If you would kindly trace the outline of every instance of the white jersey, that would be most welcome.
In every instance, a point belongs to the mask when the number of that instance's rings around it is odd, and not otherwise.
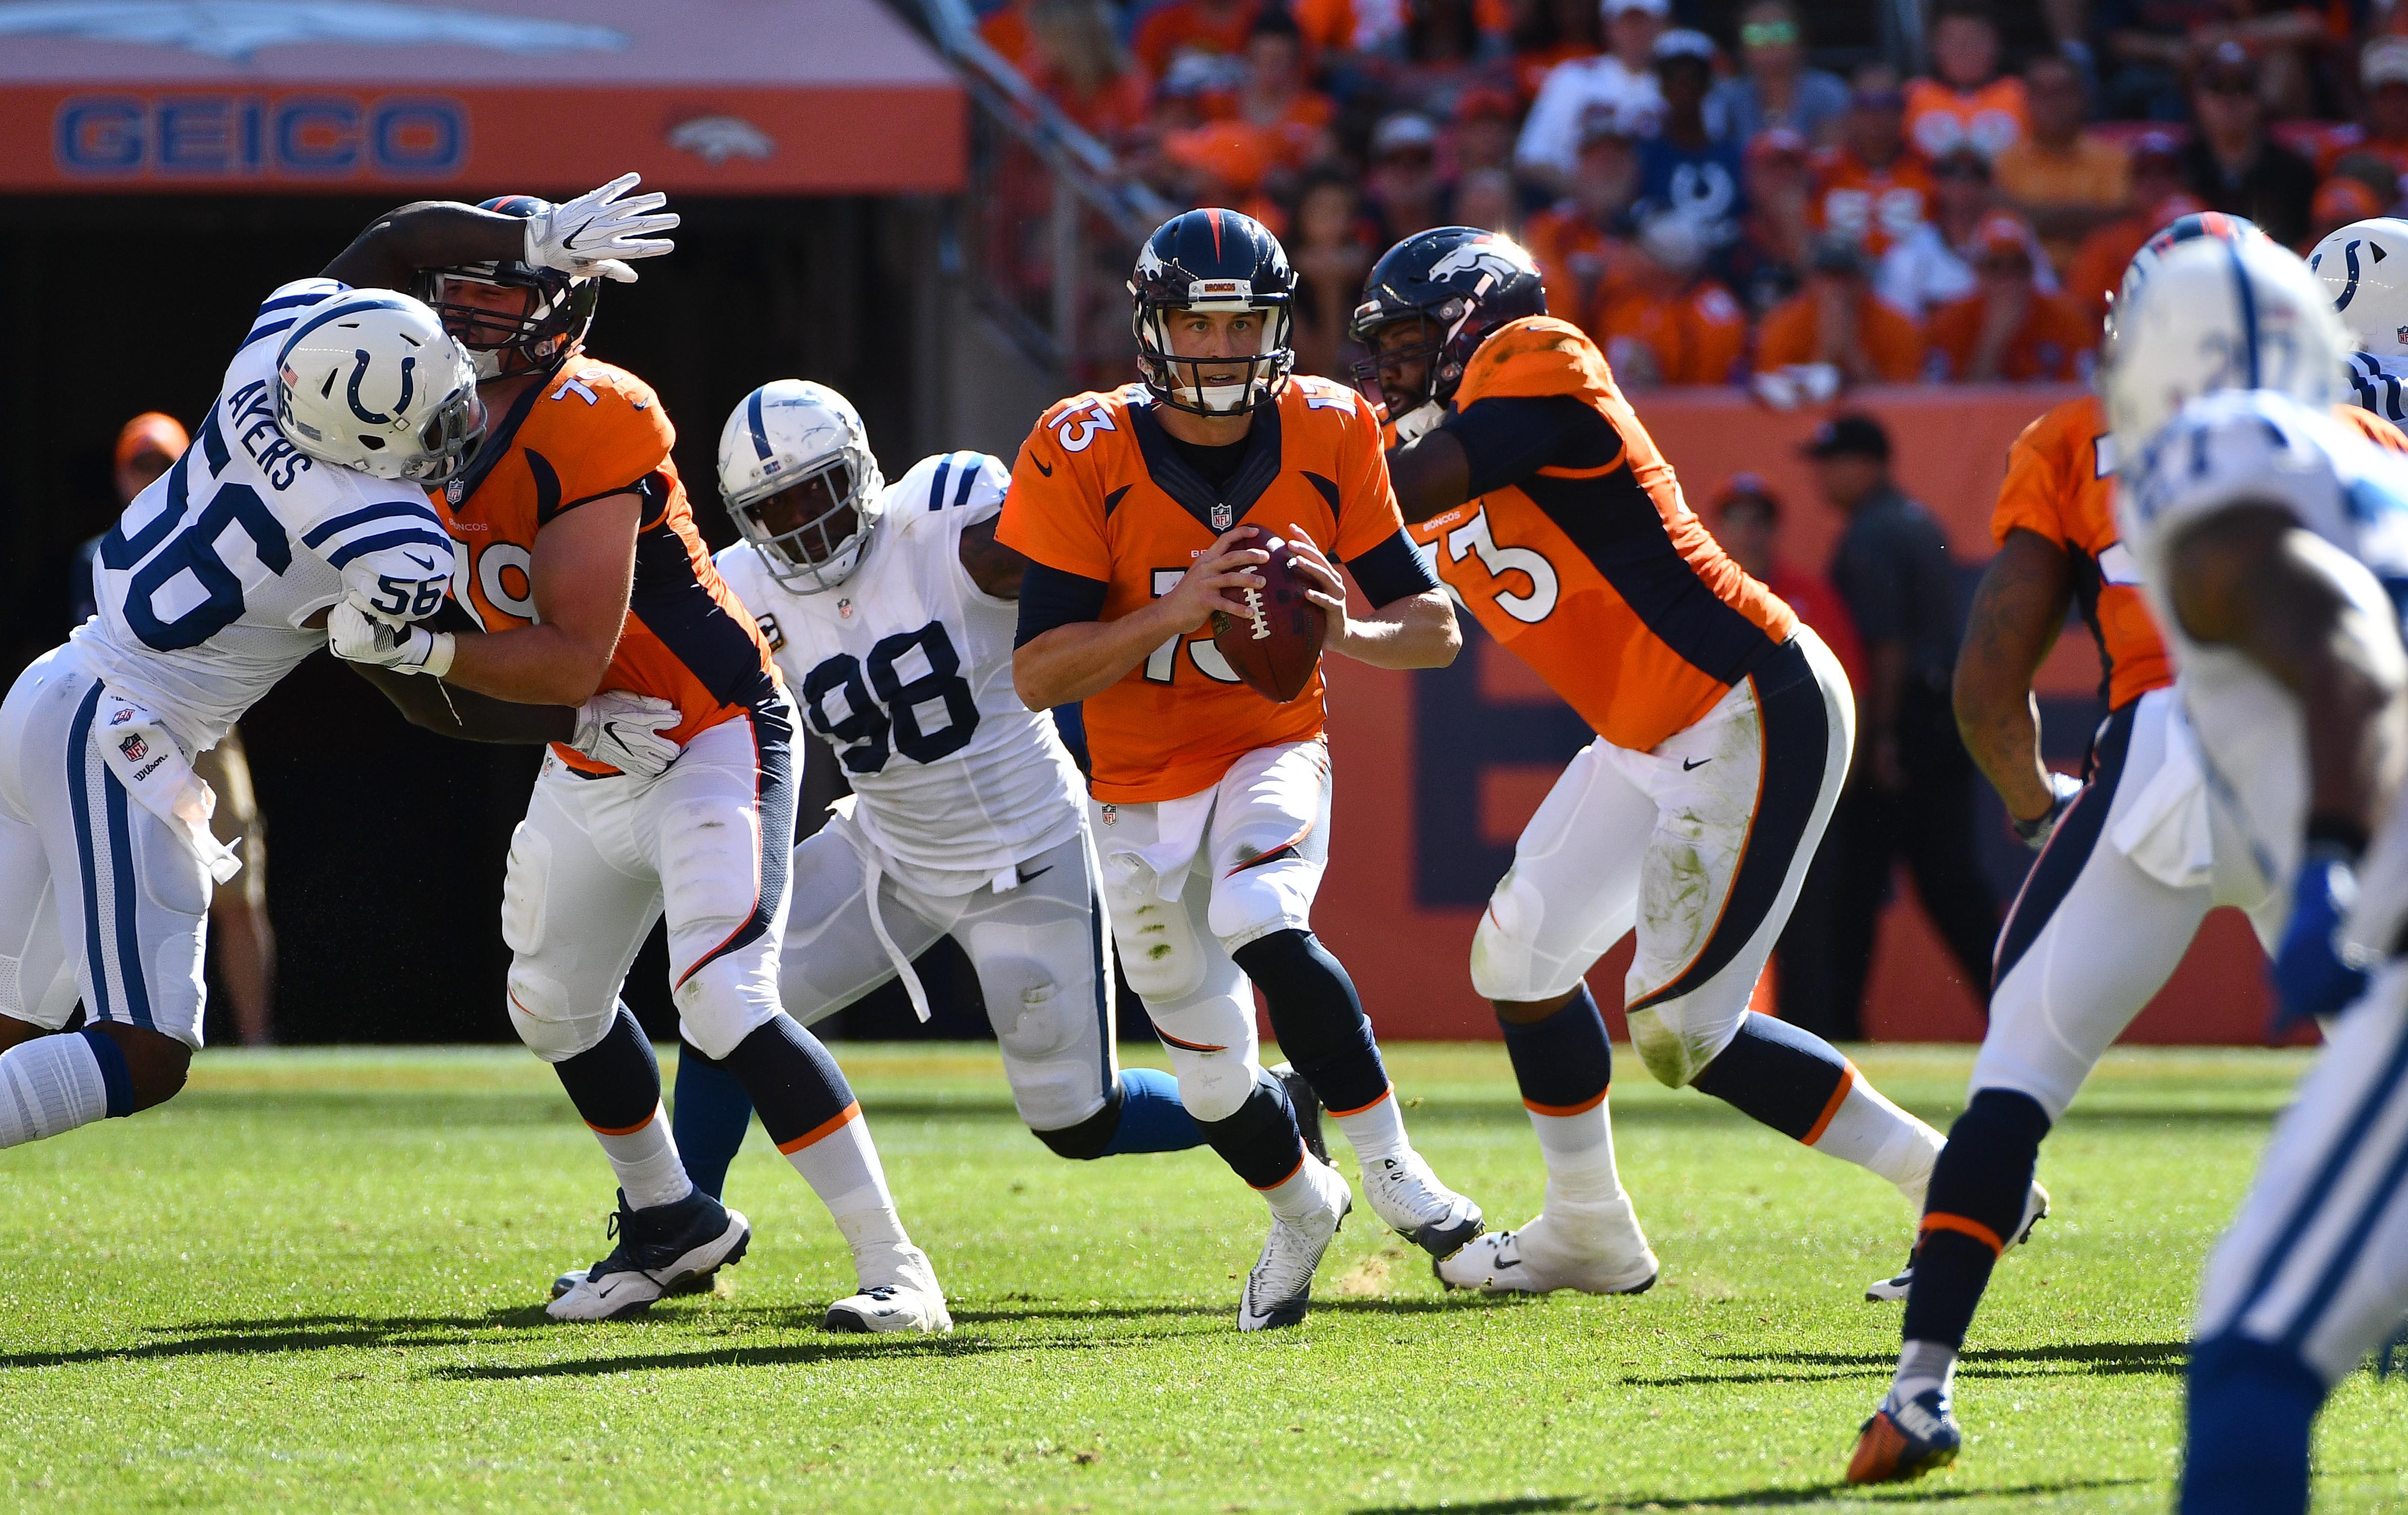
[[[2408,383],[2408,356],[2388,356],[2361,352],[2351,355],[2347,367],[2353,404],[2398,425],[2408,425],[2408,394],[2403,394],[2403,383]]]
[[[2156,617],[2174,655],[2185,708],[2199,739],[2213,800],[2238,824],[2267,887],[2286,888],[2302,851],[2309,793],[2304,728],[2299,701],[2253,660],[2230,647],[2199,645],[2185,635],[2165,593],[2165,548],[2178,528],[2233,506],[2272,504],[2289,508],[2301,526],[2354,558],[2336,575],[2343,587],[2371,613],[2398,624],[2398,599],[2408,591],[2408,461],[2375,445],[2330,415],[2269,391],[2224,391],[2190,402],[2160,434],[2118,490],[2117,508],[2123,541],[2132,550]]]
[[[281,286],[263,304],[192,444],[174,465],[133,501],[99,545],[92,568],[97,613],[70,635],[69,649],[87,673],[150,708],[193,753],[213,747],[248,708],[328,638],[302,623],[354,591],[396,619],[420,619],[438,608],[453,565],[451,542],[421,488],[317,462],[293,447],[276,421],[276,361],[288,334],[347,285],[313,278]]]
[[[831,743],[857,797],[852,822],[922,890],[938,894],[963,893],[1000,880],[1014,865],[1079,834],[1084,814],[1079,775],[1048,714],[1027,710],[1011,683],[1017,603],[982,593],[959,561],[963,529],[998,515],[1010,475],[1003,462],[980,452],[956,452],[925,458],[884,491],[880,518],[858,566],[838,588],[805,594],[778,583],[753,546],[744,542],[717,554],[720,573],[762,628],[810,728]]]

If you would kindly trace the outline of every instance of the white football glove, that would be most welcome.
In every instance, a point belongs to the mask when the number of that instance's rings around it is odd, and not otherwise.
[[[676,761],[682,748],[665,734],[681,722],[684,715],[670,701],[614,689],[597,693],[577,708],[576,729],[568,745],[584,755],[633,776],[649,779],[660,776]]]
[[[395,625],[371,614],[348,598],[333,607],[327,621],[330,651],[342,660],[388,668],[404,674],[428,674],[439,679],[449,672],[457,647],[452,634],[435,632],[417,624]]]
[[[1429,401],[1396,419],[1393,423],[1397,446],[1404,446],[1433,430],[1445,420],[1448,412],[1434,401]]]
[[[627,173],[585,194],[525,220],[523,262],[581,278],[597,276],[622,282],[635,282],[638,273],[623,260],[657,256],[673,250],[674,241],[652,235],[675,229],[681,221],[676,213],[662,211],[666,197],[658,192],[619,198],[640,181],[638,173]]]
[[[2018,836],[2035,852],[2046,848],[2059,822],[2085,787],[2083,780],[2073,776],[2061,773],[2052,773],[2048,778],[2053,799],[2051,808],[2042,815],[2029,822],[2011,820],[2011,825]]]

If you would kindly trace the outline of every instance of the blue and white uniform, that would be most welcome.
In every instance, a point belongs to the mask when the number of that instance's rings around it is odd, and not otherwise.
[[[2157,437],[2119,499],[2119,515],[2181,671],[2178,685],[2198,739],[2214,808],[2246,843],[2248,861],[2269,891],[2286,895],[2302,857],[2310,785],[2300,704],[2258,665],[2233,648],[2192,643],[2165,602],[2166,543],[2183,527],[2233,506],[2278,506],[2340,550],[2326,562],[2334,581],[2371,614],[2394,625],[2408,581],[2408,465],[2315,410],[2267,391],[2234,391],[2195,400]],[[2332,1384],[2388,1336],[2408,1309],[2408,965],[2394,957],[2376,972],[2369,993],[2330,1026],[2327,1050],[2276,1128],[2247,1202],[2208,1262],[2195,1327],[2201,1353],[2241,1346]],[[2408,820],[2396,813],[2363,862],[2348,935],[2388,953],[2408,913]]]
[[[2360,351],[2350,356],[2346,371],[2351,389],[2350,402],[2398,425],[2408,425],[2408,393],[2403,393],[2403,385],[2408,385],[2408,357],[2383,355]]]
[[[452,548],[421,487],[319,463],[294,448],[276,420],[278,353],[317,306],[347,291],[337,281],[314,278],[280,287],[264,304],[184,456],[136,499],[99,545],[93,574],[97,613],[21,675],[0,709],[0,1015],[58,1028],[80,997],[91,1019],[147,1026],[198,1048],[202,1038],[204,931],[213,870],[230,877],[232,859],[213,859],[176,812],[207,793],[189,774],[190,759],[212,748],[245,711],[328,638],[307,623],[350,593],[403,621],[437,609],[452,572]]]

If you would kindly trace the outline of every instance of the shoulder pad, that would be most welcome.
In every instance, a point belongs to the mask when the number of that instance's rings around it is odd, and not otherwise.
[[[1489,396],[1535,397],[1604,391],[1612,380],[1604,359],[1594,341],[1571,323],[1554,317],[1533,316],[1507,323],[1484,340],[1469,362],[1455,398],[1458,409]]]

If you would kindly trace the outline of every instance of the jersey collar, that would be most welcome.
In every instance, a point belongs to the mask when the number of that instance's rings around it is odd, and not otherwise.
[[[1223,494],[1182,458],[1150,407],[1131,407],[1131,424],[1152,481],[1215,536],[1240,522],[1282,470],[1280,410],[1275,401],[1255,410],[1248,435],[1249,451]],[[1226,512],[1216,519],[1216,508]]]
[[[491,425],[468,468],[441,487],[446,506],[455,508],[464,504],[511,449],[516,431],[521,427],[552,376],[545,375],[543,381],[527,386],[499,422]]]

